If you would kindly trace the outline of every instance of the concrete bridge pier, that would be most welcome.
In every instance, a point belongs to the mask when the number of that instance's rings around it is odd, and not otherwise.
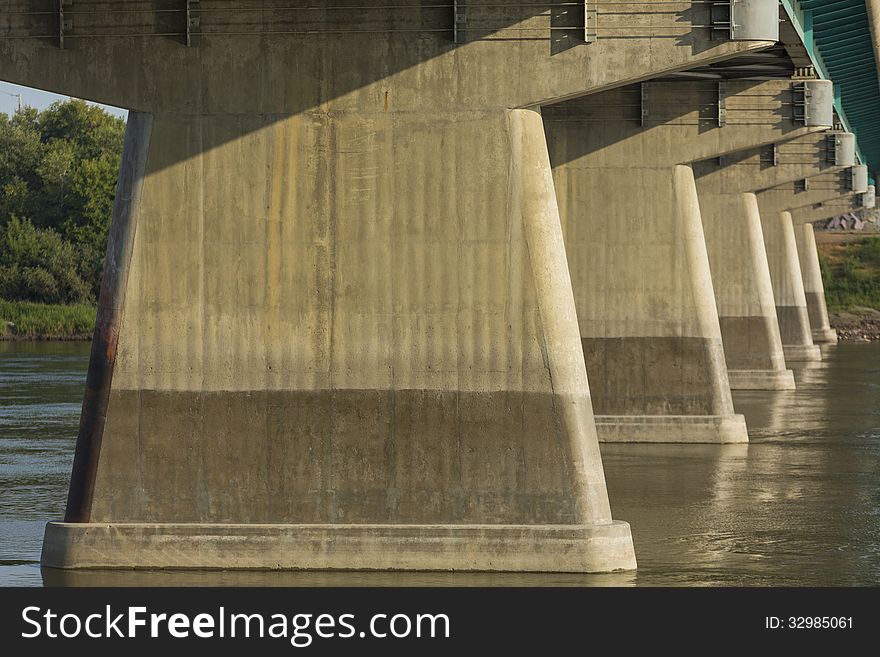
[[[49,524],[42,561],[51,566],[158,566],[320,568],[605,571],[635,567],[629,526],[611,521],[541,115],[535,110],[391,115],[381,112],[339,116],[253,117],[241,133],[242,117],[154,116],[149,134],[146,120],[133,113],[126,147],[126,166],[122,181],[143,181],[143,192],[124,192],[113,221],[116,268],[106,281],[99,324],[120,337],[105,408],[86,400],[82,421],[95,429],[80,439],[66,523]],[[208,152],[199,147],[206,134],[239,132]],[[106,412],[99,458],[93,459],[101,411]],[[242,179],[240,161],[265,163]]]
[[[786,361],[821,361],[821,350],[813,342],[808,316],[805,293],[791,213],[784,211],[779,213],[762,215],[762,227],[767,250],[780,333],[783,343],[783,350]]]
[[[854,156],[854,134],[838,132],[819,132],[694,163],[701,208],[731,389],[782,390],[795,388],[794,376],[785,363],[767,255],[755,191],[770,184],[777,184],[852,165]],[[852,148],[837,148],[838,144]]]
[[[789,390],[795,387],[793,373],[786,366],[779,329],[772,285],[756,196],[752,192],[711,197],[700,195],[720,322],[731,390]]]
[[[849,196],[862,193],[867,189],[867,169],[862,165],[856,165],[843,171],[809,178],[807,182],[768,190],[759,195],[765,241],[767,245],[769,262],[786,361],[821,361],[821,350],[813,341],[813,333],[807,308],[806,291],[792,218],[793,214],[798,217],[798,223],[817,212],[813,206],[824,207],[825,203],[842,195]],[[819,209],[818,214],[828,213],[823,209]]]
[[[841,171],[853,164],[855,155],[855,136],[850,133],[831,131],[810,134],[724,156],[718,160],[705,160],[694,164],[702,212],[731,388],[747,390],[792,390],[795,385],[792,372],[786,368],[773,291],[756,192],[769,186],[786,185],[810,176]]]
[[[819,345],[834,344],[838,342],[837,333],[830,325],[814,232],[812,224],[806,223],[795,229],[798,252],[805,292],[805,297],[813,342]]]
[[[811,126],[799,121],[790,111],[801,88],[790,80],[764,81],[728,80],[723,98],[730,119],[724,124],[717,123],[718,82],[669,78],[625,87],[544,108],[545,121],[580,326],[600,441],[631,442],[741,442],[747,440],[744,418],[734,413],[703,219],[690,162],[826,130],[831,125],[830,83],[818,83],[816,97],[828,100],[822,120]],[[780,358],[776,368],[785,371]]]
[[[837,343],[837,333],[830,325],[813,227],[810,221],[817,221],[861,207],[869,209],[875,207],[875,198],[874,185],[867,185],[867,191],[861,194],[849,194],[820,203],[818,207],[800,208],[792,212],[796,223],[803,223],[799,230],[796,226],[796,233],[809,319],[814,342],[821,345]]]

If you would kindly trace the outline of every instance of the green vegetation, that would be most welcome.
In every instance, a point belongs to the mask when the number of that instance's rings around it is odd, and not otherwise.
[[[866,237],[855,241],[841,244],[829,245],[820,253],[820,263],[826,294],[826,302],[830,312],[839,312],[861,307],[880,310],[880,237]]]
[[[88,338],[94,329],[96,310],[92,304],[82,304],[52,305],[17,301],[8,301],[0,299],[0,337],[27,338],[31,339],[38,338],[48,339],[55,338]]]
[[[124,121],[82,101],[71,100],[56,103],[44,111],[27,108],[11,116],[0,113],[0,301],[0,335],[33,336],[59,336],[90,333],[94,322],[94,306],[100,287],[101,270],[110,221],[124,133]],[[15,329],[5,328],[8,322],[15,324]]]

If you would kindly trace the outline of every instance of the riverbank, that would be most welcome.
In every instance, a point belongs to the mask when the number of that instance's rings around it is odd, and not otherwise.
[[[845,342],[867,342],[880,341],[880,311],[869,308],[861,308],[857,307],[849,310],[830,314],[830,324],[837,332],[839,340]]]
[[[831,326],[837,330],[839,340],[846,342],[880,341],[880,237],[873,235],[817,231],[816,236]]]
[[[88,304],[54,305],[4,300],[0,298],[0,340],[90,340],[95,326],[96,308]]]

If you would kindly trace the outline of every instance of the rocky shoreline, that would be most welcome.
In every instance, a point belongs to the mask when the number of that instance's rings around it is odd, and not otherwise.
[[[831,325],[837,332],[839,342],[869,342],[880,341],[880,311],[868,309],[860,309],[857,311],[832,314],[830,320]]]

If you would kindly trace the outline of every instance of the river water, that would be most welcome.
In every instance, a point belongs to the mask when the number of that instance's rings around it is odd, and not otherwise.
[[[740,446],[604,445],[602,451],[614,517],[631,522],[639,566],[636,572],[605,575],[338,573],[136,573],[128,572],[66,573],[40,570],[38,563],[44,523],[63,514],[89,349],[86,343],[0,343],[0,585],[85,584],[124,585],[472,585],[758,585],[880,585],[880,344],[850,344],[827,348],[823,363],[796,371],[798,391],[735,393],[736,410],[746,415],[752,443]]]

